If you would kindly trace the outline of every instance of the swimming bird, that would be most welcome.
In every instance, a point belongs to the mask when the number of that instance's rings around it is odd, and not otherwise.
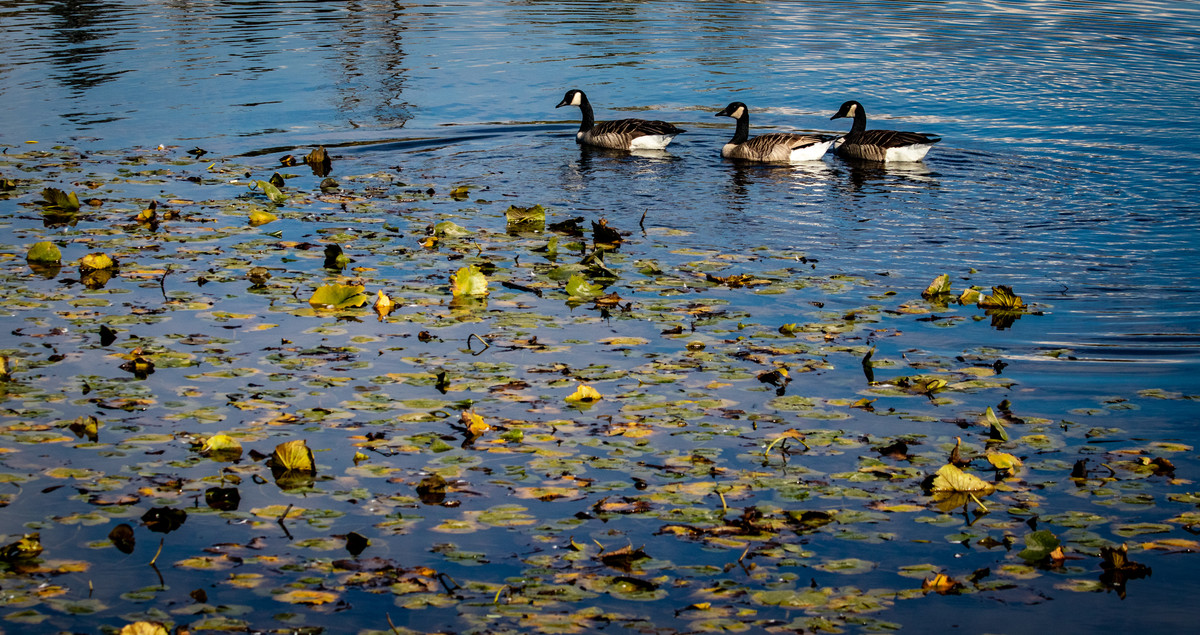
[[[593,109],[584,93],[576,88],[567,91],[564,98],[555,108],[572,105],[580,107],[582,115],[582,121],[576,136],[577,143],[620,150],[652,149],[659,150],[665,148],[677,134],[685,131],[665,121],[651,121],[633,118],[595,123]]]
[[[850,132],[834,143],[834,152],[845,158],[883,162],[887,161],[902,162],[920,161],[934,144],[940,141],[940,137],[919,133],[888,130],[866,130],[866,117],[865,110],[859,102],[851,100],[845,102],[831,119],[854,117]]]
[[[769,133],[749,138],[749,109],[743,102],[733,102],[714,116],[730,116],[737,122],[733,138],[722,147],[721,155],[726,158],[760,162],[793,162],[817,160],[824,155],[836,137],[823,135],[786,133]]]

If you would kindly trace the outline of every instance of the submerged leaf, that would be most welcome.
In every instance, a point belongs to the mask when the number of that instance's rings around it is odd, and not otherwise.
[[[1026,547],[1016,555],[1029,563],[1038,563],[1048,558],[1060,545],[1060,540],[1050,530],[1040,530],[1029,533],[1025,537]]]

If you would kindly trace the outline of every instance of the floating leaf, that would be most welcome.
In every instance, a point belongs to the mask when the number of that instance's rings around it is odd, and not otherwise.
[[[217,434],[206,439],[200,451],[202,455],[211,457],[217,460],[228,461],[234,461],[241,457],[243,450],[241,443],[235,439],[225,434]]]
[[[469,195],[469,186],[463,185],[452,189],[449,194],[451,199],[457,201],[463,201],[467,199]]]
[[[599,286],[591,283],[581,274],[573,274],[568,280],[566,286],[566,291],[571,299],[580,300],[589,300],[597,297],[603,294],[603,289]]]
[[[272,222],[278,219],[275,214],[262,210],[255,210],[250,212],[249,217],[249,224],[253,226],[258,226]]]
[[[575,391],[570,395],[566,397],[566,401],[574,403],[591,403],[602,399],[602,395],[596,390],[590,386],[580,383]]]
[[[1037,563],[1049,558],[1052,552],[1060,546],[1060,540],[1051,532],[1047,530],[1038,530],[1025,535],[1025,548],[1016,555],[1031,563]]]
[[[167,629],[162,623],[156,622],[139,621],[131,624],[128,624],[121,628],[117,635],[170,635]]]
[[[528,229],[539,229],[544,226],[546,218],[546,210],[540,205],[536,205],[529,207],[521,207],[513,205],[508,208],[505,212],[506,221],[509,226],[513,228]]]
[[[27,262],[42,264],[56,264],[61,263],[61,252],[57,246],[53,243],[48,241],[40,241],[31,246],[27,252],[26,258]]]
[[[260,180],[256,180],[251,185],[251,189],[256,187],[263,192],[272,203],[279,204],[286,202],[287,196],[275,185],[268,181]]]
[[[93,253],[84,256],[79,260],[79,268],[81,273],[85,273],[102,270],[108,270],[114,268],[116,265],[115,261],[106,254],[102,253]]]
[[[936,473],[931,488],[932,492],[947,492],[989,494],[995,490],[994,486],[978,477],[968,473],[951,464],[945,464]]]
[[[1022,461],[1012,454],[997,452],[988,452],[985,457],[991,465],[998,470],[1005,470],[1011,472],[1016,468],[1022,465]]]
[[[451,221],[448,220],[439,222],[435,225],[432,231],[433,236],[441,238],[454,238],[468,236],[473,233]]]
[[[487,277],[473,264],[458,270],[450,279],[452,295],[456,297],[472,296],[476,297],[489,295]]]
[[[280,469],[287,471],[308,472],[315,472],[315,461],[311,450],[303,439],[298,439],[278,444],[269,459],[269,466]]]
[[[309,304],[315,307],[342,309],[362,306],[368,302],[369,298],[364,292],[365,286],[359,285],[328,284],[317,288],[309,299]]]
[[[338,595],[329,591],[309,590],[299,589],[275,595],[272,598],[278,601],[292,604],[315,605],[327,604],[338,600]]]

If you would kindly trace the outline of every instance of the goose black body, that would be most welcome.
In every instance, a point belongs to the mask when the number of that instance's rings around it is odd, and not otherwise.
[[[845,158],[881,162],[909,162],[922,160],[932,146],[941,140],[940,137],[920,133],[878,129],[866,130],[866,111],[859,102],[851,100],[843,103],[840,109],[830,119],[852,117],[853,121],[850,131],[834,144],[834,152]]]
[[[676,135],[685,131],[665,121],[652,121],[632,118],[595,123],[593,109],[585,94],[577,89],[570,89],[556,108],[571,105],[578,106],[581,111],[581,124],[576,136],[577,143],[594,146],[621,150],[664,149]]]
[[[743,102],[733,102],[714,116],[725,116],[733,118],[736,122],[734,137],[722,147],[721,155],[726,158],[758,162],[793,162],[817,160],[824,155],[836,137],[824,135],[787,133],[768,133],[750,138],[749,133],[749,109]]]

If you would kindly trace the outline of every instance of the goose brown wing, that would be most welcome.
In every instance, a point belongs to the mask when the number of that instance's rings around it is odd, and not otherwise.
[[[787,133],[768,133],[751,138],[739,145],[736,154],[739,158],[744,158],[762,161],[782,161],[787,160],[793,150],[809,146],[829,140],[829,137],[818,135],[810,135]]]
[[[848,134],[845,142],[849,144],[874,146],[882,148],[895,148],[914,145],[932,144],[941,141],[940,137],[911,132],[876,129]]]
[[[594,135],[616,135],[627,136],[631,138],[648,135],[675,135],[685,131],[669,123],[662,121],[651,121],[639,119],[623,119],[597,123],[592,131]]]

